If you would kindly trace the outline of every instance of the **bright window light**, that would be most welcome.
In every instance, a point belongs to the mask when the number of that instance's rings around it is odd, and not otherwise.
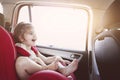
[[[59,7],[43,6],[33,6],[31,10],[32,12],[32,22],[35,27],[35,28],[37,35],[38,39],[37,41],[37,45],[47,46],[51,46],[57,48],[69,49],[74,50],[85,51],[86,47],[86,37],[88,25],[88,12],[86,10],[77,8],[71,8]],[[21,21],[20,19],[19,21]]]
[[[0,13],[4,14],[3,13],[3,7],[1,3],[0,4]]]

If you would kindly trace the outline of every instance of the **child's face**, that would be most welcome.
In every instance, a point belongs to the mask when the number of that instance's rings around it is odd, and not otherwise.
[[[35,46],[35,42],[37,39],[36,35],[33,28],[28,28],[30,29],[27,29],[22,38],[24,40],[22,42],[29,47],[34,46]]]

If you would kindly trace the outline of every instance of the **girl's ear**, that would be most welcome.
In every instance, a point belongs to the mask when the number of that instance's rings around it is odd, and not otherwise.
[[[22,36],[20,36],[18,37],[20,42],[23,42],[24,40]]]

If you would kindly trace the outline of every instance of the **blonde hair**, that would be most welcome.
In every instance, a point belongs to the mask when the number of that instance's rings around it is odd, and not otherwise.
[[[27,29],[31,29],[33,27],[31,23],[19,22],[21,23],[17,24],[14,30],[13,37],[14,35],[15,43],[21,43],[20,39],[19,38],[20,36],[23,37],[25,32],[26,32]]]

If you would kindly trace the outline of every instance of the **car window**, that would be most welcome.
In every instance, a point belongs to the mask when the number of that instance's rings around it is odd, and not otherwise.
[[[35,27],[35,30],[37,34],[38,39],[37,40],[37,45],[39,45],[51,47],[67,49],[83,51],[85,51],[86,47],[87,34],[88,22],[89,17],[88,15],[88,11],[84,10],[86,9],[66,7],[46,6],[31,6],[29,10],[28,6],[25,6],[20,9],[20,11],[18,21],[19,22],[24,21],[29,22],[31,21]],[[30,19],[32,20],[27,20]],[[29,13],[30,12],[32,13]],[[28,18],[29,17],[31,18]]]

